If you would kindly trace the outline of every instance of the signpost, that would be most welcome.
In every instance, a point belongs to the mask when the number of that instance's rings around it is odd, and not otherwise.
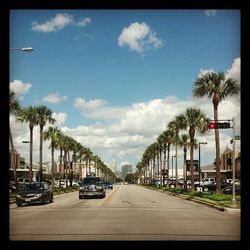
[[[199,161],[197,160],[193,160],[194,171],[198,171]],[[186,160],[187,171],[190,171],[191,160]]]

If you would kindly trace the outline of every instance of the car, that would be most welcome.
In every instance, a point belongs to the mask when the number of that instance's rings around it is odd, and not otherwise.
[[[99,177],[86,177],[80,182],[79,195],[79,199],[85,198],[88,197],[100,197],[104,198],[106,195],[106,190],[104,181]]]
[[[26,184],[17,192],[16,197],[16,205],[19,207],[23,205],[24,204],[46,204],[50,202],[53,202],[53,192],[47,183],[41,182],[31,182],[33,183]]]
[[[106,183],[105,181],[105,185],[106,189],[113,189],[113,185],[112,182],[107,181]]]
[[[233,185],[228,185],[228,186],[222,189],[222,193],[225,194],[231,194],[232,196],[233,192]],[[235,193],[236,195],[240,195],[241,193],[241,186],[239,185],[235,185]]]

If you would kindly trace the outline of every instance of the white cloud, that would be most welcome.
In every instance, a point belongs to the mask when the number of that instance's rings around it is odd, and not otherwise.
[[[156,33],[153,33],[150,28],[145,22],[141,23],[135,22],[124,28],[123,29],[118,39],[118,45],[122,47],[126,45],[128,45],[132,51],[133,50],[134,50],[141,54],[142,54],[146,51],[144,50],[158,49],[165,45],[164,44],[163,40],[159,38],[157,38]]]
[[[187,107],[194,106],[199,107],[205,112],[208,117],[213,118],[213,106],[211,102],[204,98],[199,100],[180,100],[171,96],[163,99],[156,99],[143,103],[135,103],[128,107],[122,119],[116,120],[112,124],[106,125],[99,123],[92,125],[82,125],[75,128],[61,127],[61,130],[66,134],[72,137],[83,145],[90,148],[93,153],[101,157],[102,161],[107,162],[111,162],[114,157],[120,162],[126,160],[132,163],[134,168],[137,162],[141,159],[143,153],[148,146],[155,141],[158,136],[165,130],[168,123],[177,115],[185,111]],[[11,127],[15,145],[22,155],[25,155],[27,163],[29,158],[28,150],[26,144],[22,144],[21,141],[29,139],[29,133],[28,124],[16,124],[11,117]],[[239,108],[239,104],[233,102],[233,99],[229,99],[219,104],[219,117],[222,119],[227,119],[233,116],[237,116]],[[201,141],[207,141],[209,144],[202,148],[204,162],[205,158],[205,154],[209,156],[209,161],[212,162],[215,155],[214,135],[214,131],[210,131],[210,133],[202,138],[197,132],[196,137]],[[39,161],[39,126],[34,127],[34,161]],[[220,131],[221,151],[225,149],[230,140],[230,131],[222,130]],[[55,117],[59,123],[58,125],[63,124],[67,116],[65,113],[53,114],[53,117]],[[44,161],[50,161],[50,149],[44,145]],[[180,154],[179,159],[181,160],[182,149],[179,149]]]
[[[91,18],[85,17],[87,18],[84,18],[78,22],[77,23],[78,26],[82,27],[86,26],[92,22]]]
[[[164,99],[155,99],[150,101],[146,103],[136,103],[132,105],[129,111],[127,111],[125,117],[113,126],[113,130],[119,132],[124,132],[132,134],[149,134],[153,135],[159,133],[159,131],[163,131],[166,127],[167,123],[174,118],[174,116],[178,113],[184,112],[185,108],[191,105],[193,101],[180,101],[175,98],[171,96]]]
[[[60,96],[60,94],[56,93],[51,93],[53,94],[49,94],[42,99],[44,102],[53,103],[57,103],[67,100],[67,96]]]
[[[229,77],[234,79],[240,82],[240,77],[241,79],[240,75],[241,69],[241,58],[236,58],[233,63],[230,69],[228,71],[227,69],[226,77]]]
[[[101,99],[97,99],[86,101],[85,99],[78,97],[75,99],[74,106],[77,108],[84,110],[87,109],[85,110],[95,109],[99,108],[103,106],[107,103],[106,101]]]
[[[72,23],[73,21],[73,16],[71,15],[66,14],[62,13],[63,14],[57,14],[55,17],[44,23],[40,24],[36,22],[33,22],[32,25],[32,30],[46,33],[47,32],[55,32],[59,30],[61,30],[67,25]]]
[[[56,121],[55,125],[57,126],[60,126],[65,123],[65,122],[67,118],[67,114],[65,113],[54,113],[53,112],[52,117],[57,120]]]
[[[33,22],[32,25],[32,30],[45,33],[52,32],[56,32],[63,29],[64,28],[68,25],[76,25],[80,27],[83,27],[91,23],[91,19],[87,17],[82,19],[78,22],[75,22],[74,19],[73,15],[71,15],[64,13],[59,13],[53,18],[43,23]]]
[[[213,10],[206,10],[205,13],[207,16],[213,16],[217,15],[218,11],[218,10],[211,9]]]
[[[24,83],[20,80],[14,80],[14,81],[10,83],[10,90],[14,91],[15,93],[17,98],[19,99],[23,99],[23,96],[27,93],[28,93],[30,89],[33,86],[29,83]]]

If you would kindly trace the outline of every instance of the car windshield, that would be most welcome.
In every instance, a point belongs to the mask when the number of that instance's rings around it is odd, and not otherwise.
[[[43,185],[40,183],[33,183],[31,184],[25,185],[22,190],[24,191],[28,191],[35,190],[43,189]]]
[[[84,178],[83,182],[81,182],[81,185],[86,184],[90,184],[101,183],[102,182],[101,179],[96,177],[97,178]]]

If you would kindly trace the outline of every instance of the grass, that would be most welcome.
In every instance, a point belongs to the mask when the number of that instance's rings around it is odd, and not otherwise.
[[[179,189],[164,187],[160,187],[159,190],[163,190],[164,191],[173,193],[173,195],[177,195],[181,194],[186,196],[186,199],[198,198],[202,198],[205,201],[212,204],[216,204],[223,207],[227,207],[231,205],[233,196],[232,195],[220,194],[215,193],[211,192],[199,192],[183,191],[182,189],[178,188]],[[237,195],[235,196],[237,205],[240,207],[241,196]],[[154,188],[156,187],[151,185],[148,187]]]

